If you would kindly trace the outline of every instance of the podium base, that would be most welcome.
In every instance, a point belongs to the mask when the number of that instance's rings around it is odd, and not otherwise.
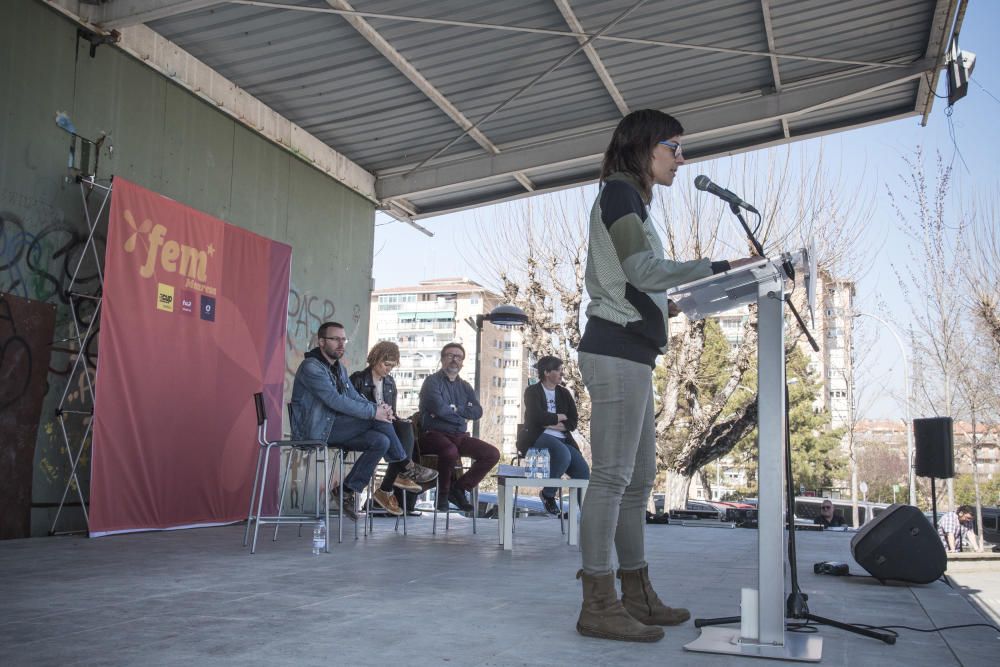
[[[750,657],[807,662],[820,662],[822,655],[822,638],[813,634],[785,633],[785,644],[781,646],[760,644],[741,641],[739,629],[716,627],[702,627],[699,638],[685,645],[684,650],[696,652],[717,653]]]

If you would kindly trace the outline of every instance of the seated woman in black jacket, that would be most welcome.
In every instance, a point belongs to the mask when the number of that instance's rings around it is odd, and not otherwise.
[[[394,342],[382,341],[372,347],[367,358],[367,367],[352,374],[349,379],[361,395],[377,405],[388,404],[392,410],[394,428],[408,457],[412,457],[414,446],[414,436],[410,421],[401,419],[396,414],[397,390],[390,371],[399,363],[399,348]],[[374,500],[390,513],[397,516],[404,512],[399,503],[401,491],[394,493],[397,489],[409,491],[407,512],[414,515],[413,504],[424,486],[437,478],[437,471],[417,464],[410,458],[403,461],[389,464],[380,486],[374,493]]]
[[[572,431],[576,429],[578,416],[574,398],[562,384],[562,360],[553,356],[543,356],[536,365],[540,381],[527,387],[524,393],[524,428],[518,439],[517,446],[522,456],[531,448],[548,450],[550,457],[550,478],[560,478],[565,474],[572,479],[590,479],[590,469],[573,438]],[[540,490],[540,497],[547,511],[558,516],[559,510],[555,497],[558,488],[547,487]]]

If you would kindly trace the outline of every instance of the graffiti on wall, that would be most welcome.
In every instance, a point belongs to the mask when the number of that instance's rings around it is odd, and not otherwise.
[[[295,373],[305,353],[314,345],[316,332],[322,323],[333,319],[337,310],[333,301],[326,297],[316,295],[308,291],[300,290],[292,282],[289,292],[286,329],[286,366],[284,390],[286,398],[290,397]]]
[[[67,221],[62,210],[37,197],[6,190],[0,193],[0,291],[32,301],[50,304],[56,307],[55,333],[51,338],[44,392],[47,408],[43,413],[38,435],[40,481],[59,492],[70,474],[65,442],[54,409],[66,385],[70,383],[65,407],[89,408],[89,396],[86,392],[86,378],[79,370],[70,378],[76,358],[81,355],[92,373],[96,368],[98,349],[97,322],[82,351],[77,343],[75,326],[84,334],[93,321],[98,301],[87,299],[70,299],[67,290],[79,265],[74,292],[96,296],[100,295],[100,278],[92,250],[88,250],[86,225],[80,220],[74,223]],[[87,430],[88,414],[67,423],[68,436],[75,444]],[[87,478],[89,451],[80,458],[81,478]],[[96,234],[95,239],[98,255],[103,257],[105,242],[104,234]],[[43,490],[39,500],[52,501],[51,493]],[[89,449],[89,437],[83,448]]]
[[[0,539],[29,537],[32,497],[33,464],[39,422],[46,390],[46,360],[49,355],[55,320],[55,306],[0,292],[0,439],[3,455],[0,459],[0,505],[5,509],[0,515]]]

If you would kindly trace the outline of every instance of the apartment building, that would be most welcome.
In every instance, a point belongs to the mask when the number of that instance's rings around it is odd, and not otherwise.
[[[420,387],[427,376],[440,368],[440,350],[448,342],[459,342],[465,347],[467,357],[461,376],[471,384],[475,382],[476,356],[476,316],[488,313],[502,302],[499,295],[466,278],[453,277],[425,280],[416,285],[377,289],[372,292],[370,328],[370,341],[390,340],[400,345],[401,363],[393,372],[399,391],[397,410],[402,417],[417,411]],[[480,437],[496,445],[506,457],[514,453],[517,425],[520,420],[522,394],[529,377],[522,334],[518,329],[499,328],[486,321],[483,326],[480,368],[480,401],[485,411],[480,423]]]

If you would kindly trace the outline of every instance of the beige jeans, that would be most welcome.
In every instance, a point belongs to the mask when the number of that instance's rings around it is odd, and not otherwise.
[[[629,570],[645,567],[644,540],[646,504],[655,479],[656,463],[652,369],[646,365],[614,357],[580,352],[579,363],[592,403],[591,426],[592,469],[581,517],[582,568],[587,574],[602,575],[612,571],[611,548],[615,547],[620,568]]]

